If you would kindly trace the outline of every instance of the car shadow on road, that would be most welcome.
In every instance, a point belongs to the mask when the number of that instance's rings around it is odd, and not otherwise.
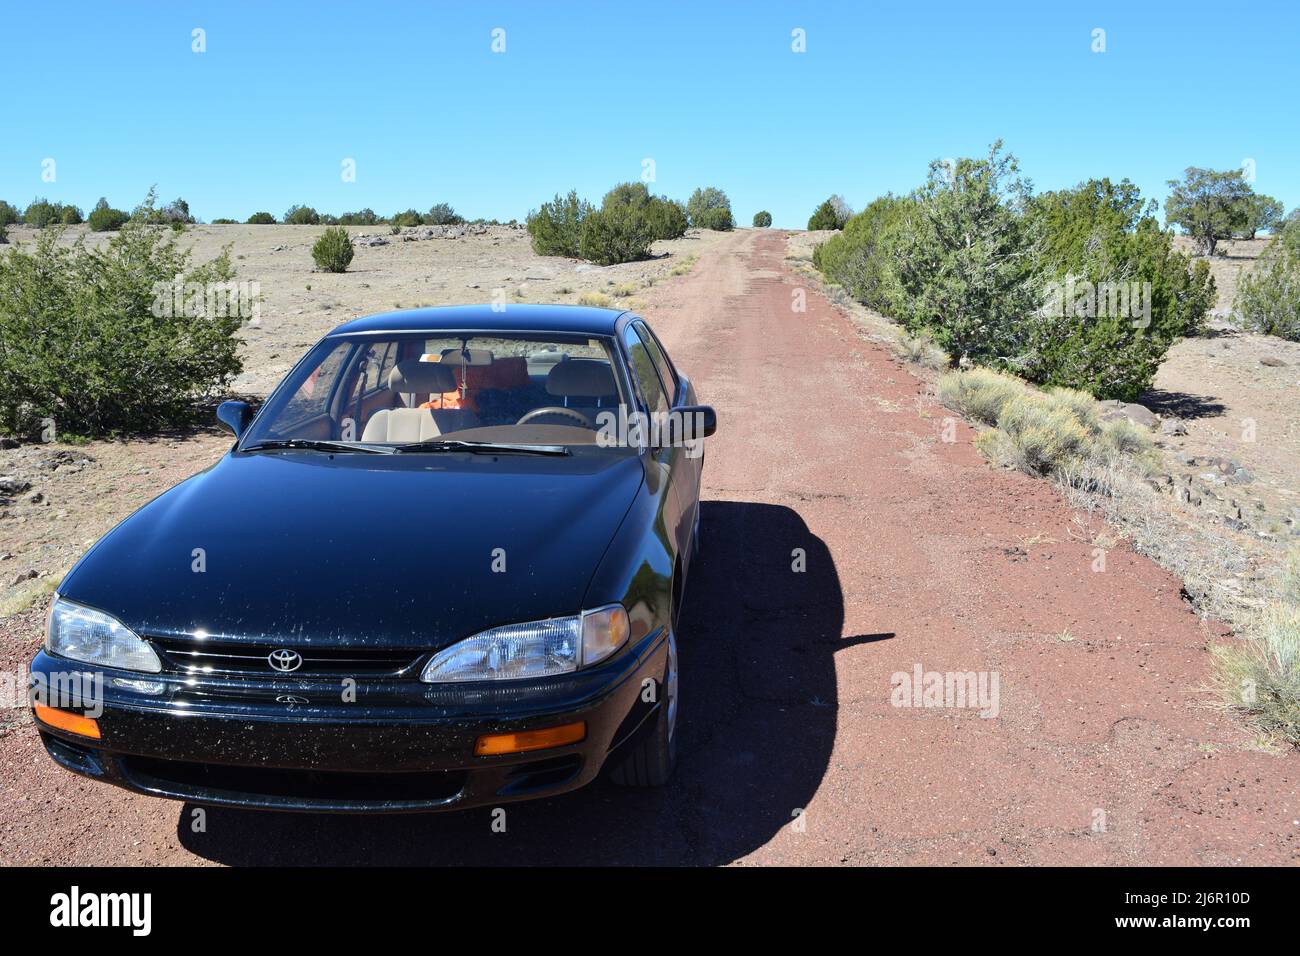
[[[672,783],[657,791],[620,789],[603,777],[583,790],[544,801],[505,804],[505,832],[496,831],[491,807],[441,814],[371,816],[272,813],[208,807],[203,832],[193,832],[194,806],[184,805],[177,824],[178,839],[188,850],[207,859],[234,865],[492,865],[496,864],[627,865],[724,864],[750,853],[793,824],[820,784],[831,755],[837,727],[836,649],[893,637],[884,633],[843,638],[844,605],[839,579],[828,549],[805,525],[798,513],[780,505],[711,500],[702,504],[702,552],[691,573],[680,625],[681,693],[679,763]]]

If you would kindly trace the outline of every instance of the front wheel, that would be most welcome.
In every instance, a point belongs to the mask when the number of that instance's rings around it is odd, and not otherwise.
[[[612,770],[611,779],[620,786],[657,787],[667,783],[675,766],[676,754],[675,728],[678,702],[678,664],[675,631],[669,630],[665,675],[660,687],[662,698],[652,726],[644,736],[633,744],[621,763]]]

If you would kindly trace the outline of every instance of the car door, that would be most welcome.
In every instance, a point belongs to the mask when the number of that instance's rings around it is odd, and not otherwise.
[[[659,519],[674,554],[685,560],[685,546],[689,539],[690,528],[682,488],[684,474],[681,464],[685,456],[685,449],[680,447],[650,447],[647,451],[647,482],[660,498]],[[671,408],[669,393],[662,381],[646,342],[633,323],[629,323],[624,330],[622,337],[630,371],[646,412],[664,423]]]
[[[676,465],[680,475],[679,486],[688,534],[683,542],[688,562],[695,549],[688,546],[695,532],[702,484],[702,472],[704,448],[703,439],[697,437],[697,447],[680,456]],[[689,382],[680,376],[657,337],[644,320],[638,318],[633,322],[648,350],[668,394],[671,407],[675,409],[696,403],[697,399]]]

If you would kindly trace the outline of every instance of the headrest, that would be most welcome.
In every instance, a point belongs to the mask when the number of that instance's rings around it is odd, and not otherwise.
[[[546,388],[549,395],[571,397],[602,397],[615,394],[617,390],[609,364],[605,361],[592,359],[576,359],[558,363],[552,367],[547,377]]]
[[[469,348],[464,350],[457,348],[449,348],[442,351],[441,356],[442,362],[459,367],[463,364],[467,366],[482,366],[491,365],[495,359],[493,353],[490,349],[480,348]]]
[[[389,375],[388,388],[392,391],[402,393],[427,394],[440,394],[455,391],[457,387],[456,376],[451,366],[435,362],[423,362],[416,358],[398,363]]]

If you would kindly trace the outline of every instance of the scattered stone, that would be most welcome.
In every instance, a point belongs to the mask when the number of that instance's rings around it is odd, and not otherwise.
[[[1265,356],[1260,358],[1260,364],[1271,367],[1288,367],[1288,363],[1274,356]]]
[[[30,482],[25,481],[11,476],[0,476],[0,496],[10,496],[20,494],[31,487]]]
[[[1161,422],[1160,429],[1161,433],[1166,436],[1184,436],[1188,434],[1186,425],[1181,419],[1166,419]]]
[[[1229,482],[1235,484],[1247,484],[1253,482],[1254,478],[1253,474],[1247,469],[1243,467],[1238,467],[1228,478]]]
[[[43,493],[37,492],[29,496],[28,501],[33,504],[39,504],[44,498]]]
[[[1097,403],[1101,406],[1100,417],[1104,420],[1109,420],[1117,418],[1126,418],[1138,425],[1149,428],[1155,428],[1158,424],[1158,418],[1151,410],[1137,403],[1126,403],[1115,400],[1108,400]]]
[[[34,569],[29,569],[19,573],[12,581],[12,586],[18,586],[28,580],[34,579],[38,576],[38,572]]]

